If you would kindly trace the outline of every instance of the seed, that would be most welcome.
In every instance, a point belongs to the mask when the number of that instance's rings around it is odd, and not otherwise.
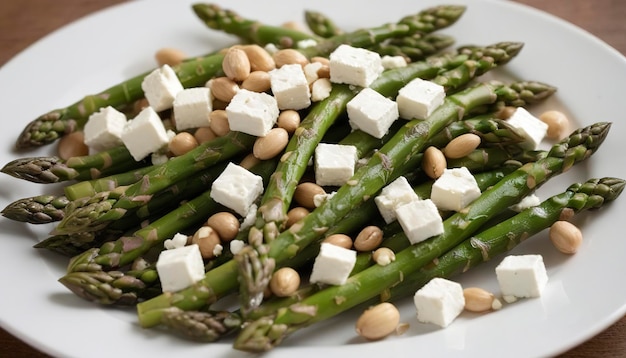
[[[196,129],[194,133],[194,136],[199,145],[203,143],[214,139],[217,137],[216,135],[210,127],[201,127],[197,129]]]
[[[241,88],[255,92],[263,92],[267,91],[271,88],[270,73],[263,71],[254,71],[241,83]]]
[[[548,125],[547,137],[553,139],[558,139],[562,138],[565,134],[567,130],[569,125],[569,121],[566,115],[559,111],[554,110],[550,110],[545,112],[540,115],[539,119]]]
[[[470,287],[463,290],[465,301],[465,309],[472,312],[484,312],[492,309],[493,302],[495,298],[493,294],[481,288],[475,287]]]
[[[76,131],[69,134],[63,136],[59,141],[57,149],[58,154],[60,158],[66,160],[72,157],[80,156],[84,156],[89,154],[89,148],[84,142],[84,133],[81,131]]]
[[[167,65],[171,66],[175,66],[183,62],[183,60],[187,57],[185,53],[179,49],[171,48],[162,48],[155,53],[155,57],[156,61],[159,66]]]
[[[325,243],[329,243],[347,249],[351,249],[353,245],[353,242],[351,237],[345,234],[333,234],[328,236],[322,241]]]
[[[251,153],[244,157],[239,164],[242,167],[249,170],[250,169],[259,163],[260,161],[259,159],[255,157],[253,153]]]
[[[295,207],[288,211],[287,216],[286,224],[285,224],[287,228],[291,227],[293,224],[299,221],[311,212],[307,209],[303,207]]]
[[[272,70],[276,68],[276,65],[271,55],[263,48],[258,45],[246,45],[240,47],[246,54],[249,60],[251,69],[253,71],[260,71],[267,72]]]
[[[228,120],[227,111],[219,109],[221,110],[215,110],[211,112],[209,116],[210,120],[210,127],[217,137],[221,137],[229,133],[230,131]]]
[[[311,62],[318,62],[322,64],[322,65],[329,66],[330,62],[331,61],[327,58],[318,56],[315,56],[311,58]]]
[[[507,107],[504,107],[498,111],[497,116],[500,120],[501,119],[505,120],[511,117],[516,110],[516,107],[509,106],[505,106]]]
[[[385,266],[391,263],[391,262],[395,261],[395,254],[391,249],[384,247],[382,247],[375,250],[372,256],[373,260],[379,265],[381,266]]]
[[[203,226],[195,232],[191,239],[191,243],[199,246],[200,251],[203,258],[208,259],[215,257],[214,251],[216,246],[220,243],[220,239],[216,231],[212,228],[208,226]]]
[[[273,58],[277,67],[279,68],[287,64],[299,64],[303,66],[309,63],[308,59],[300,52],[294,49],[282,49],[273,54]]]
[[[219,212],[209,217],[206,224],[215,230],[221,240],[227,242],[233,240],[237,235],[239,231],[240,225],[239,221],[232,213],[226,212]]]
[[[235,47],[233,47],[228,49],[224,57],[222,64],[222,68],[227,77],[232,80],[236,82],[240,82],[246,79],[250,75],[251,69],[251,65],[247,55],[243,50]]]
[[[294,194],[294,199],[299,205],[304,207],[310,210],[315,209],[314,196],[326,194],[325,190],[320,186],[314,183],[310,182],[305,182],[297,185]]]
[[[422,161],[422,168],[424,171],[430,178],[435,179],[439,178],[443,173],[447,166],[447,162],[443,152],[434,146],[430,146],[425,150],[424,155]]]
[[[451,140],[446,146],[443,151],[445,157],[452,159],[460,158],[464,157],[468,155],[479,146],[481,142],[481,138],[477,135],[472,133],[467,133],[459,136]]]
[[[354,246],[357,251],[371,251],[376,249],[381,244],[383,237],[383,232],[379,227],[375,226],[368,226],[361,230],[354,241]]]
[[[567,221],[557,221],[549,228],[549,237],[555,247],[564,254],[573,254],[577,252],[581,244],[583,239],[581,230],[573,224]]]
[[[209,80],[208,85],[211,90],[212,95],[217,99],[225,102],[229,103],[235,95],[239,90],[239,85],[231,79],[227,77],[218,77],[213,79]]]
[[[274,272],[270,281],[269,286],[273,294],[279,297],[284,297],[289,296],[296,292],[300,284],[300,277],[297,271],[289,267],[283,267]]]
[[[368,340],[376,340],[384,338],[395,331],[400,321],[400,314],[397,308],[392,304],[387,302],[383,302],[366,310],[358,319],[356,325],[356,333]]]
[[[289,141],[289,135],[285,129],[279,127],[275,127],[268,132],[266,136],[257,138],[253,146],[253,152],[254,156],[261,160],[265,160],[273,158],[285,149]]]
[[[198,142],[196,138],[191,134],[187,132],[180,132],[174,136],[168,145],[169,150],[171,151],[174,156],[179,156],[184,154],[190,151],[198,146]]]
[[[293,134],[299,126],[301,122],[301,118],[299,113],[294,110],[283,110],[279,115],[277,121],[277,126],[282,128],[286,130],[289,134]]]

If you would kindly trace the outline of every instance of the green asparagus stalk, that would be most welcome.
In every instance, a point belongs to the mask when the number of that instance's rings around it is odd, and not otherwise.
[[[448,124],[459,118],[460,113],[469,111],[472,107],[497,101],[501,94],[506,94],[508,99],[517,101],[523,98],[530,103],[544,98],[554,92],[554,88],[546,85],[540,91],[538,82],[527,87],[535,91],[520,91],[518,97],[510,96],[514,88],[528,88],[520,83],[514,87],[501,85],[481,84],[449,97],[445,102],[431,117],[424,121],[418,120],[409,122],[370,160],[368,165],[357,172],[354,178],[359,185],[346,185],[340,188],[334,196],[293,227],[279,235],[270,245],[270,257],[274,258],[278,265],[297,254],[304,247],[318,239],[328,228],[342,219],[352,208],[357,206],[378,191],[394,173],[394,168],[402,166],[402,163],[413,155],[419,153],[423,143]],[[176,306],[185,310],[193,310],[214,302],[219,298],[237,288],[237,263],[230,261],[208,272],[203,280],[180,292],[163,294],[137,305],[139,322],[144,327],[151,327],[159,324],[161,320],[161,310],[168,307]]]
[[[2,211],[3,216],[11,220],[25,222],[33,224],[46,224],[63,219],[63,210],[70,201],[65,197],[45,194],[17,200],[4,207]]]
[[[379,43],[375,46],[369,48],[383,56],[402,56],[408,62],[413,62],[431,54],[441,51],[453,45],[456,40],[451,36],[440,33],[431,33],[425,34],[417,33],[409,36],[393,38],[387,40]]]

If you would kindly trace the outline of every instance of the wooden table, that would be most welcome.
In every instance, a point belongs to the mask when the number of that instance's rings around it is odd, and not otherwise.
[[[34,42],[50,32],[85,15],[111,5],[123,2],[123,0],[1,0],[0,5],[0,66]],[[515,0],[551,13],[585,29],[626,55],[626,0]],[[609,357],[626,356],[626,317],[592,339],[566,353],[561,357]],[[0,357],[47,357],[14,337],[0,328]]]

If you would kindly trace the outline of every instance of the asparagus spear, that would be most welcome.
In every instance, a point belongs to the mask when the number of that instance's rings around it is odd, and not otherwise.
[[[412,62],[436,52],[440,51],[453,45],[455,41],[454,37],[440,33],[434,33],[424,34],[417,33],[408,36],[393,38],[387,40],[379,43],[370,49],[376,52],[383,56],[403,56],[407,62]]]
[[[352,208],[357,206],[378,191],[394,173],[394,168],[401,167],[406,160],[411,161],[411,157],[417,154],[425,141],[448,124],[459,118],[460,113],[470,111],[472,107],[497,101],[502,94],[506,94],[507,101],[526,101],[530,103],[544,98],[554,92],[554,87],[533,83],[529,87],[519,83],[513,87],[500,84],[481,84],[449,97],[445,102],[431,117],[424,121],[418,120],[408,122],[369,162],[368,166],[361,168],[355,175],[354,180],[360,185],[344,185],[334,196],[289,230],[282,232],[270,245],[270,256],[279,264],[294,256],[304,247],[319,238],[328,228],[342,219]],[[206,273],[204,279],[185,290],[174,293],[165,293],[150,300],[141,303],[137,306],[139,322],[144,328],[160,324],[162,309],[173,306],[188,310],[197,309],[214,301],[237,288],[237,264],[232,260]],[[530,89],[518,93],[518,97],[510,96],[516,89],[526,88]]]
[[[318,11],[310,10],[306,10],[304,15],[306,24],[311,31],[316,35],[322,38],[327,38],[343,34],[345,32],[341,29],[340,29],[332,19],[324,14]]]

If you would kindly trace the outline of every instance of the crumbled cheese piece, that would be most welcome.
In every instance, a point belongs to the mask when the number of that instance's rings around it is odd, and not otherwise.
[[[192,128],[207,127],[210,123],[209,116],[212,110],[212,98],[210,88],[206,87],[198,87],[183,90],[177,94],[173,103],[173,107],[176,129],[180,131]]]
[[[347,112],[350,126],[354,129],[358,129],[379,139],[385,135],[395,120],[399,118],[398,106],[396,102],[384,96],[371,88],[365,88],[347,103]]]
[[[324,65],[320,62],[311,62],[304,65],[303,70],[306,78],[309,85],[316,81],[319,77],[318,72],[323,66]]]
[[[140,161],[150,154],[157,151],[169,143],[170,139],[164,126],[159,116],[152,107],[146,107],[133,119],[128,121],[121,136],[122,141],[133,157],[136,161]]]
[[[382,65],[384,69],[392,69],[406,67],[408,64],[406,60],[403,56],[394,56],[384,55],[381,60],[382,61]]]
[[[288,64],[280,67],[269,72],[272,93],[276,99],[279,109],[283,110],[288,109],[298,110],[310,106],[311,102],[311,95],[306,76],[300,64]]]
[[[332,89],[332,84],[328,78],[320,78],[316,80],[311,84],[311,100],[314,102],[318,102],[323,100],[330,96]]]
[[[151,163],[154,165],[158,165],[166,163],[169,159],[169,158],[166,154],[160,153],[152,153],[151,156]]]
[[[213,250],[213,255],[216,257],[221,255],[223,251],[223,246],[220,244],[216,244]]]
[[[460,211],[481,195],[480,189],[474,177],[466,167],[444,169],[443,173],[433,184],[431,192],[431,199],[440,210],[445,210]]]
[[[415,201],[420,199],[414,191],[408,181],[404,176],[401,176],[383,188],[378,196],[376,196],[374,200],[381,215],[387,224],[388,224],[396,220],[396,208],[403,204],[406,204],[412,201]]]
[[[464,309],[465,303],[462,286],[459,283],[442,278],[433,278],[425,285],[414,294],[414,303],[416,308],[418,321],[425,323],[432,323],[442,327],[446,327],[456,319]]]
[[[383,71],[381,56],[377,53],[366,49],[353,47],[349,45],[341,44],[329,56],[330,81],[334,83],[342,83],[364,87],[368,87]]]
[[[164,292],[174,292],[179,291],[188,287],[204,278],[205,273],[203,260],[199,248],[198,244],[194,244],[170,250],[163,250],[159,256],[156,265],[157,272]]]
[[[534,116],[522,107],[518,107],[511,116],[507,119],[507,123],[519,131],[519,133],[526,139],[519,145],[523,148],[529,150],[537,150],[540,144],[547,134],[548,126],[545,122]]]
[[[502,308],[502,303],[499,299],[495,298],[494,298],[492,302],[491,309],[494,310],[498,310]]]
[[[233,210],[242,216],[246,216],[250,210],[253,203],[263,191],[263,182],[261,177],[252,173],[244,168],[231,162],[226,167],[213,183],[211,189],[211,198],[217,202]]]
[[[279,113],[279,109],[276,99],[272,96],[266,93],[258,93],[244,89],[240,89],[236,94],[226,108],[227,116],[230,130],[243,132],[255,136],[265,136],[273,127],[277,120]]]
[[[399,205],[396,209],[396,213],[397,219],[410,242],[413,244],[423,241],[431,237],[442,234],[444,231],[443,222],[438,210],[434,203],[429,199],[423,200],[414,200],[406,204]]]
[[[320,251],[315,260],[310,278],[310,282],[315,283],[323,283],[333,285],[341,285],[345,283],[356,262],[356,251],[348,249],[332,244],[326,243],[322,243],[320,247]]]
[[[510,209],[517,212],[520,212],[528,208],[536,206],[540,204],[541,202],[540,198],[536,195],[534,193],[523,198],[520,202],[516,204],[511,206]]]
[[[269,43],[265,45],[264,48],[269,54],[273,54],[280,50],[279,49],[276,45],[277,44]]]
[[[502,297],[504,301],[510,304],[516,302],[518,299],[519,298],[512,295],[505,295]]]
[[[416,78],[400,89],[396,98],[398,105],[400,117],[404,119],[424,119],[431,115],[434,110],[444,103],[445,95],[445,91],[444,87],[436,83],[418,78]]]
[[[241,251],[245,246],[246,245],[244,241],[236,239],[237,240],[232,240],[230,243],[230,250],[233,255],[235,255]]]
[[[297,42],[296,47],[296,48],[301,49],[312,47],[316,46],[318,43],[316,40],[312,39],[305,39]]]
[[[111,106],[108,106],[90,115],[84,127],[84,143],[90,148],[96,151],[102,151],[122,144],[121,136],[127,121],[126,116]]]
[[[143,79],[141,86],[145,96],[150,106],[157,112],[172,108],[173,103],[176,95],[184,89],[176,74],[172,68],[166,64],[159,68],[154,70]]]
[[[496,267],[495,271],[502,295],[506,298],[506,296],[513,296],[518,298],[539,297],[548,282],[548,277],[542,256],[530,254],[528,255],[510,255],[504,258],[500,264]]]
[[[245,217],[240,224],[240,231],[246,230],[254,225],[256,219],[256,215],[258,208],[256,204],[252,204],[248,212]]]
[[[166,239],[164,242],[164,248],[169,250],[170,249],[174,249],[185,246],[188,240],[188,236],[180,233],[176,233],[171,239]]]
[[[346,183],[353,175],[356,162],[358,160],[356,147],[349,145],[319,143],[315,150],[315,158],[314,162],[316,183],[321,186],[340,186]]]
[[[316,208],[320,206],[326,201],[333,197],[336,193],[335,191],[331,192],[332,193],[317,194],[313,196],[313,202]]]

